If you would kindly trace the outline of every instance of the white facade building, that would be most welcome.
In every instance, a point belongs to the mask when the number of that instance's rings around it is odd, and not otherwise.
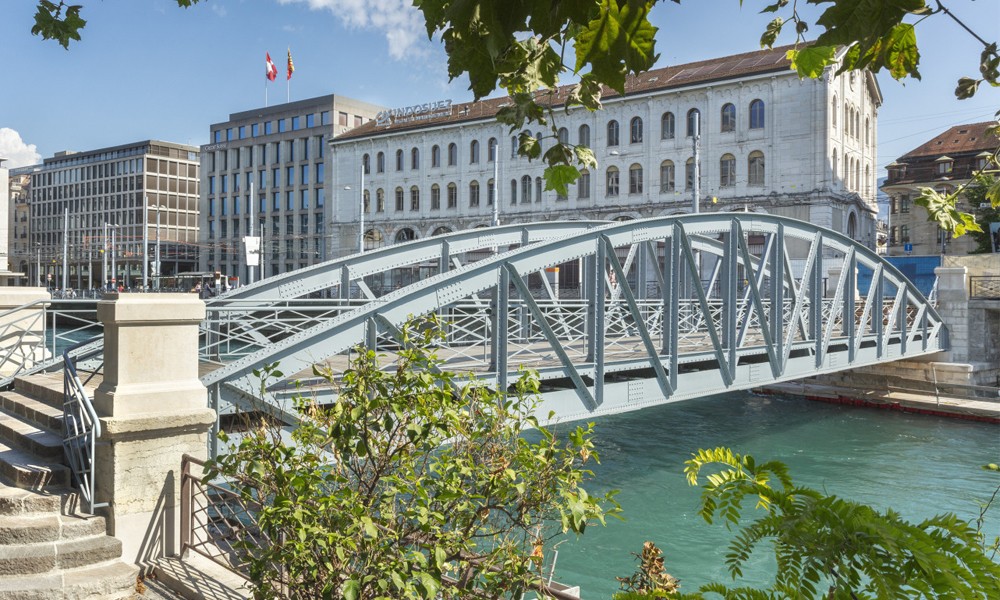
[[[625,95],[606,93],[601,111],[554,111],[559,137],[593,148],[600,166],[587,174],[563,198],[543,188],[544,163],[517,157],[513,149],[517,137],[496,121],[495,112],[511,102],[507,97],[456,105],[441,101],[365,124],[331,141],[332,257],[358,251],[360,208],[365,197],[364,231],[367,248],[452,230],[487,226],[491,223],[494,173],[498,172],[499,219],[501,223],[567,219],[625,219],[685,213],[692,209],[693,140],[690,132],[697,113],[700,121],[700,211],[759,211],[806,220],[839,231],[874,248],[876,225],[876,117],[882,98],[875,78],[866,71],[836,75],[832,68],[821,79],[801,79],[789,67],[783,47],[655,70],[627,79]],[[542,152],[552,144],[552,132],[546,129]],[[559,88],[554,104],[559,105],[569,88]]]

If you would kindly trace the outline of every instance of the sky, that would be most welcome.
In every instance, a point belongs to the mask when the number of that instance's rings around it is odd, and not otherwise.
[[[0,8],[0,53],[7,65],[0,88],[0,155],[9,167],[33,164],[62,150],[89,150],[152,138],[201,146],[209,141],[209,125],[228,120],[229,114],[263,106],[265,92],[264,55],[269,52],[280,74],[267,90],[270,105],[285,101],[287,92],[293,101],[334,93],[385,106],[400,107],[442,99],[471,101],[467,80],[448,81],[443,45],[427,38],[421,15],[408,0],[205,0],[188,9],[177,8],[176,0],[76,0],[88,24],[70,50],[30,34],[36,0],[6,0]],[[1000,88],[982,88],[972,100],[957,101],[952,94],[958,77],[977,75],[981,45],[944,15],[936,15],[916,25],[923,79],[899,83],[884,74],[878,75],[884,101],[879,113],[879,169],[953,125],[990,120],[1000,107]],[[765,0],[711,0],[686,0],[680,5],[661,0],[650,16],[658,28],[659,67],[756,50],[770,16],[758,14]],[[948,8],[989,42],[1000,38],[1000,0],[944,0]],[[286,53],[290,47],[296,70],[287,89],[285,77]],[[778,39],[778,44],[794,42],[788,32]]]

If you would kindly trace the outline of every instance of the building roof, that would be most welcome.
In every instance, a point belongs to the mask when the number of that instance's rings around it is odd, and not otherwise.
[[[768,49],[651,70],[637,75],[631,75],[626,79],[624,96],[639,95],[655,91],[671,89],[773,72],[785,72],[794,75],[785,53],[795,46],[789,45]],[[450,113],[413,122],[380,126],[373,120],[335,138],[333,143],[380,134],[422,129],[428,127],[493,118],[500,108],[511,104],[511,98],[505,96],[452,105]],[[573,86],[566,85],[538,92],[540,102],[547,105],[562,106]],[[604,87],[601,99],[607,99],[622,96],[616,91]]]
[[[997,125],[996,121],[988,121],[978,123],[958,125],[951,128],[900,157],[899,161],[924,157],[951,156],[959,154],[978,153],[982,151],[995,151],[1000,145],[1000,140],[997,136],[988,134],[987,129]]]

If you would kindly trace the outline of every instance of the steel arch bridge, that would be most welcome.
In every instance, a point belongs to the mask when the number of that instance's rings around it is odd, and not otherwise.
[[[457,260],[461,244],[426,241],[396,246],[384,256],[370,258],[368,274],[423,255],[440,258],[438,273],[381,296],[345,279],[351,268],[315,268],[312,284],[297,283],[296,274],[245,289],[264,297],[338,284],[342,296],[359,289],[365,301],[248,351],[202,378],[217,409],[267,410],[291,425],[296,417],[287,409],[289,385],[273,385],[261,396],[253,370],[278,361],[283,372],[307,379],[306,370],[318,361],[342,370],[353,347],[377,349],[391,361],[401,326],[412,317],[436,313],[446,320],[446,341],[438,351],[449,370],[472,373],[484,383],[506,389],[521,365],[538,370],[543,380],[541,417],[552,411],[558,421],[629,411],[648,406],[947,350],[947,332],[937,311],[897,269],[860,244],[836,232],[797,220],[753,213],[711,213],[609,223],[549,224],[551,235],[528,236],[526,226],[513,226],[493,242],[484,245],[485,230],[467,247],[496,248],[480,260],[447,270],[445,256]],[[545,270],[569,263],[582,264],[580,297],[564,298],[547,282]],[[868,290],[857,290],[854,275],[860,267],[873,272]],[[334,399],[331,390],[309,389],[322,402]],[[236,294],[220,298],[209,310],[236,299]],[[508,243],[521,244],[505,252]]]

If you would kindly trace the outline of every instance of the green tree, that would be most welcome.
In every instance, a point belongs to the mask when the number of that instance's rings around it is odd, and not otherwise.
[[[232,450],[211,463],[207,478],[226,477],[245,502],[261,504],[256,516],[260,531],[271,544],[241,543],[258,598],[513,598],[541,580],[546,540],[566,532],[582,534],[588,525],[620,512],[612,492],[599,497],[589,495],[583,485],[590,474],[585,464],[595,460],[589,425],[572,429],[564,443],[532,417],[539,380],[526,372],[508,397],[444,371],[431,349],[440,335],[433,323],[424,332],[405,327],[395,368],[385,371],[374,352],[360,350],[339,385],[336,403],[320,407],[302,396],[295,401],[303,420],[286,444],[268,424],[251,427]],[[272,366],[261,373],[263,380],[279,375]],[[315,371],[333,383],[330,372]]]
[[[979,528],[951,514],[938,515],[913,524],[891,509],[885,511],[794,484],[784,463],[778,462],[757,463],[752,456],[736,454],[724,447],[699,451],[686,464],[685,472],[690,485],[697,485],[703,470],[718,467],[706,476],[699,512],[708,523],[720,518],[729,527],[740,527],[726,556],[728,570],[735,580],[741,578],[745,564],[762,543],[770,542],[777,565],[777,575],[768,589],[710,584],[702,587],[698,593],[675,596],[679,599],[700,599],[709,595],[732,599],[799,599],[954,598],[985,599],[1000,598],[1000,565],[993,561],[996,546],[988,544]],[[740,528],[746,500],[754,501],[764,514]],[[994,464],[984,468],[998,470]]]

